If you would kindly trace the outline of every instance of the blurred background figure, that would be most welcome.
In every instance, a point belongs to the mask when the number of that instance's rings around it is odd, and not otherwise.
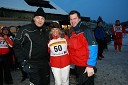
[[[98,59],[101,60],[105,57],[103,55],[103,51],[104,49],[106,44],[105,39],[105,33],[104,29],[102,25],[102,21],[98,21],[97,23],[97,27],[95,28],[94,33],[96,40],[98,44]]]
[[[12,51],[9,49],[13,47],[13,40],[8,27],[3,27],[0,34],[0,85],[3,85],[4,81],[6,85],[7,84],[13,84],[13,81],[10,70],[11,64],[11,57],[10,52]]]
[[[114,40],[114,46],[115,50],[121,52],[122,44],[123,33],[128,33],[128,31],[126,31],[124,26],[120,24],[120,20],[116,20],[115,22],[115,26],[114,24],[112,28],[112,33]]]

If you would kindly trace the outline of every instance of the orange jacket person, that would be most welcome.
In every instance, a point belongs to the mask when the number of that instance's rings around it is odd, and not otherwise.
[[[120,20],[116,20],[115,24],[116,22],[115,26],[114,24],[112,30],[112,34],[114,37],[114,46],[115,50],[119,50],[121,53],[122,41],[123,33],[128,33],[128,31],[125,30],[124,26],[120,24]]]

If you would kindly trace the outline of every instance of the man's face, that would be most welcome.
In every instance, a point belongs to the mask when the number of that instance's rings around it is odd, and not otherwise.
[[[120,25],[120,21],[117,21],[116,24],[119,25]]]
[[[35,16],[33,19],[36,26],[38,27],[42,27],[45,21],[45,18],[41,16]]]
[[[77,16],[76,12],[75,14],[70,15],[70,22],[71,26],[75,27],[75,25],[76,27],[78,23],[81,19]]]
[[[100,28],[102,26],[102,22],[99,22],[98,25]]]

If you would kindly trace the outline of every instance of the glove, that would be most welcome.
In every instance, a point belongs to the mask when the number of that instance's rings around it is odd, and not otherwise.
[[[22,68],[24,72],[28,73],[32,72],[31,69],[32,66],[25,60],[21,63]]]

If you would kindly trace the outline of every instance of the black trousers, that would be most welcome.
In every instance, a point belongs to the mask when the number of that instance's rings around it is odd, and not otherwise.
[[[29,76],[27,72],[23,71],[23,68],[21,66],[22,78],[27,79],[25,78],[29,78]]]
[[[84,73],[86,67],[75,66],[76,77],[76,81],[78,77],[79,78],[80,75]],[[87,83],[81,84],[84,85],[94,85],[94,76],[91,76],[90,78],[89,76],[86,82]],[[82,85],[78,83],[77,85]]]
[[[105,47],[105,41],[99,41],[98,44],[98,57],[102,57],[103,51]]]
[[[0,85],[2,85],[4,81],[5,82],[13,81],[12,78],[10,68],[11,64],[10,66],[11,62],[10,64],[10,57],[9,59],[10,55],[8,54],[4,54],[6,55],[0,55]]]
[[[50,85],[50,67],[48,63],[43,64],[39,64],[39,62],[37,66],[37,63],[33,64],[32,65],[31,71],[33,71],[29,73],[30,81],[32,83],[35,85]]]

